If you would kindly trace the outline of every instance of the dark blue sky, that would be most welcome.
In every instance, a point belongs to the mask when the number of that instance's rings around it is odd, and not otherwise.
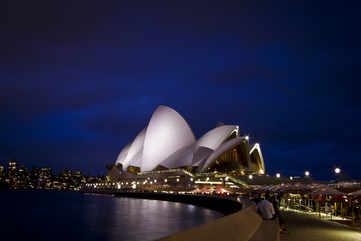
[[[13,1],[7,2],[7,11],[0,23],[0,161],[14,157],[27,165],[52,166],[56,171],[65,167],[80,169],[90,174],[105,173],[105,164],[114,162],[121,148],[135,137],[145,126],[156,107],[161,104],[174,108],[186,119],[197,138],[220,122],[239,125],[241,134],[249,134],[252,141],[260,141],[268,172],[273,174],[279,171],[284,175],[302,175],[307,168],[315,178],[332,179],[332,167],[338,166],[355,178],[361,178],[359,165],[361,150],[361,100],[359,96],[361,71],[360,59],[361,53],[360,8],[355,1],[287,1],[281,2],[229,1]]]

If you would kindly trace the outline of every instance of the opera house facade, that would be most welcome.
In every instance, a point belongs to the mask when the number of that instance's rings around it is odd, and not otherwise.
[[[208,173],[212,172],[246,174],[261,173],[265,173],[265,166],[259,143],[250,144],[248,136],[240,135],[239,127],[236,125],[221,125],[207,132],[197,140],[188,124],[181,115],[171,108],[164,106],[159,106],[153,114],[147,126],[136,136],[134,140],[124,147],[121,151],[114,165],[110,170],[110,176],[118,175],[118,173],[144,173],[158,171],[164,171],[176,169],[182,169],[190,173]]]

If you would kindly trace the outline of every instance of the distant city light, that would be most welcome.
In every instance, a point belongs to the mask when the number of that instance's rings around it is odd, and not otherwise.
[[[179,182],[179,178],[177,178],[176,181]]]
[[[262,175],[265,173],[263,169],[260,169],[259,173]]]
[[[190,180],[192,183],[194,179],[192,178],[190,178]]]
[[[249,135],[245,136],[245,138],[248,142],[249,139],[249,136],[247,136]]]
[[[293,177],[291,175],[290,178],[291,182],[293,179]]]
[[[341,172],[341,169],[339,168],[335,168],[334,171],[337,175],[338,174]]]
[[[310,172],[309,171],[305,171],[305,176],[307,176],[307,178],[310,174]]]
[[[167,179],[164,179],[164,182],[167,183]]]
[[[249,179],[253,179],[253,175],[249,175]]]
[[[277,173],[276,176],[278,178],[280,178],[280,173]]]

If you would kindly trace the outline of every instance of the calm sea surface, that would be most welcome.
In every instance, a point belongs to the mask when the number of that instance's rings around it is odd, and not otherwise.
[[[107,240],[111,241],[134,240],[154,240],[198,225],[223,216],[222,214],[208,209],[180,203],[162,201],[125,198],[115,198],[110,196],[88,195],[72,192],[30,191],[0,191],[0,240],[5,241],[41,240],[58,241],[79,240],[94,241]]]

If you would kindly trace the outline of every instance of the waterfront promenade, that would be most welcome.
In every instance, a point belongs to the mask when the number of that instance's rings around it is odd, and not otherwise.
[[[288,232],[283,234],[279,235],[277,225],[274,223],[263,222],[253,209],[248,207],[252,204],[247,201],[243,204],[246,208],[241,211],[236,211],[237,205],[227,210],[222,211],[229,214],[235,211],[235,213],[211,222],[180,233],[176,233],[160,240],[164,241],[193,240],[199,241],[204,240],[260,240],[303,241],[361,241],[361,231],[332,221],[321,219],[316,216],[293,211],[282,211],[283,216],[287,224]],[[234,205],[236,198],[231,196],[197,195],[191,194],[176,194],[154,193],[120,192],[119,190],[115,192],[110,192],[107,194],[114,194],[120,197],[127,197],[176,201],[192,204],[199,202],[198,205],[217,209],[220,211],[219,207],[223,206]],[[102,191],[93,189],[93,192],[98,193]]]
[[[347,241],[361,241],[361,231],[338,223],[332,221],[322,220],[314,216],[309,215],[291,211],[281,211],[287,225],[288,231],[286,234],[281,233],[281,241]]]

